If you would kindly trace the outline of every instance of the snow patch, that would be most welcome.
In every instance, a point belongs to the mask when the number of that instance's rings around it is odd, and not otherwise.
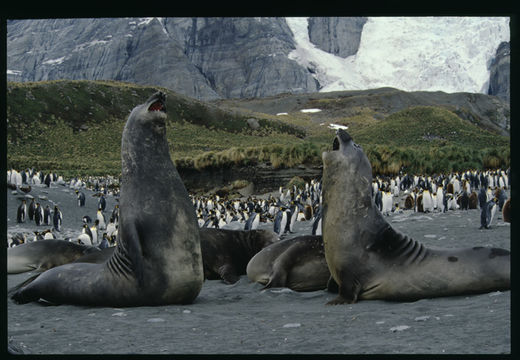
[[[315,113],[323,111],[320,109],[311,108],[309,109],[301,109],[300,112],[305,113]]]
[[[58,65],[62,63],[65,59],[65,57],[59,57],[61,58],[47,60],[42,63],[42,64],[47,65]]]
[[[337,124],[332,124],[332,123],[328,125],[328,128],[335,130],[341,129],[346,130],[348,129],[348,126]]]
[[[404,325],[399,325],[401,326],[397,326],[390,328],[390,331],[395,332],[403,331],[410,328],[410,326]]]
[[[284,325],[283,324],[283,328],[294,328],[299,327],[302,325],[299,323],[288,323]]]

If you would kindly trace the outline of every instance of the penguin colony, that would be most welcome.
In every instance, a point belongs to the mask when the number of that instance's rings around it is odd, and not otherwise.
[[[115,245],[117,236],[118,218],[118,207],[117,203],[111,213],[105,215],[106,205],[106,196],[117,196],[118,181],[110,176],[105,178],[97,177],[89,177],[84,180],[76,178],[66,181],[55,173],[45,173],[29,169],[18,171],[12,169],[7,171],[7,184],[13,194],[26,193],[17,209],[16,222],[21,223],[33,222],[37,226],[50,226],[46,229],[41,231],[34,231],[34,236],[20,233],[13,235],[9,246],[16,246],[28,242],[50,239],[58,239],[61,231],[64,218],[63,214],[56,203],[40,195],[37,200],[29,194],[33,187],[40,187],[63,186],[74,190],[77,206],[84,207],[87,200],[83,190],[87,189],[95,191],[94,197],[99,198],[94,223],[89,215],[83,216],[83,225],[77,237],[67,238],[65,240],[87,245],[97,246],[103,248]],[[43,204],[43,201],[48,201],[48,204]],[[105,217],[109,216],[108,222]]]
[[[426,176],[403,174],[395,177],[383,176],[375,176],[372,185],[372,192],[375,203],[383,215],[403,212],[403,209],[419,212],[444,212],[456,210],[480,209],[481,229],[488,229],[497,217],[495,212],[500,211],[505,222],[510,222],[510,201],[505,190],[509,189],[510,179],[510,170],[505,170],[471,171]],[[116,245],[118,221],[118,204],[111,210],[106,210],[106,196],[118,197],[118,179],[111,177],[90,177],[84,180],[76,178],[67,181],[53,173],[46,174],[29,169],[19,172],[14,169],[7,171],[7,184],[13,191],[26,193],[17,210],[17,223],[33,221],[39,226],[53,226],[47,230],[34,232],[34,237],[16,233],[11,240],[11,247],[29,241],[58,238],[64,217],[58,206],[53,203],[44,205],[29,194],[32,186],[48,187],[57,185],[66,186],[75,191],[77,206],[82,207],[87,200],[82,190],[87,189],[94,191],[97,198],[97,213],[83,216],[83,228],[78,229],[78,236],[67,240],[103,248]],[[272,224],[272,230],[279,235],[281,239],[293,233],[295,222],[312,221],[312,235],[321,235],[321,182],[314,179],[305,184],[304,188],[293,187],[285,189],[280,187],[278,191],[262,197],[249,196],[245,199],[229,198],[225,196],[214,195],[208,196],[190,195],[197,217],[200,228],[215,228],[241,230],[256,230],[260,223]]]

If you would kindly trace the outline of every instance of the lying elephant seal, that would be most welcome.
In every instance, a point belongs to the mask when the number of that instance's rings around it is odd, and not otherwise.
[[[240,276],[246,274],[246,267],[250,259],[263,248],[276,242],[279,240],[277,234],[269,230],[250,230],[248,231],[206,228],[200,228],[201,247],[205,277],[210,280],[221,279],[228,284],[232,284],[238,281]]]
[[[414,300],[425,298],[506,290],[510,288],[510,252],[503,249],[478,247],[466,249],[436,249],[428,248],[394,230],[386,221],[374,204],[371,194],[372,170],[368,159],[362,150],[344,130],[338,130],[333,146],[333,151],[323,153],[323,234],[325,257],[332,276],[339,286],[339,295],[328,304],[353,303],[361,299]]]
[[[308,235],[283,240],[268,246],[256,254],[249,262],[247,266],[247,275],[250,280],[267,286],[264,288],[281,287],[286,287],[296,291],[312,291],[325,289],[330,276],[330,272],[327,266],[324,254],[322,236]]]
[[[226,283],[232,284],[239,280],[240,275],[246,275],[246,267],[252,256],[265,247],[279,240],[277,235],[273,232],[269,230],[252,230],[248,231],[205,228],[200,228],[200,234],[201,248],[205,278],[210,280],[221,279]],[[79,254],[75,257],[57,264],[51,263],[43,270],[69,262],[84,263],[102,263],[110,259],[116,247],[110,247],[100,250],[95,247],[89,247],[95,250],[85,254]],[[63,257],[59,248],[56,253],[61,255],[57,258]],[[84,245],[72,244],[79,247],[88,247]],[[33,270],[33,267],[27,267],[26,271]]]
[[[25,303],[42,298],[48,302],[100,306],[136,306],[192,303],[200,292],[204,279],[199,232],[194,209],[187,192],[170,157],[166,133],[165,94],[158,92],[150,97],[145,103],[134,108],[129,116],[123,132],[121,149],[122,165],[122,179],[120,193],[119,237],[115,251],[108,261],[99,264],[85,263],[71,263],[53,268],[43,273],[33,281],[22,286],[13,293],[12,299],[19,303]]]
[[[14,274],[31,271],[35,271],[42,272],[54,267],[72,262],[81,257],[88,254],[100,252],[99,248],[91,246],[79,244],[63,240],[48,239],[50,240],[43,240],[26,243],[7,249],[7,274]]]

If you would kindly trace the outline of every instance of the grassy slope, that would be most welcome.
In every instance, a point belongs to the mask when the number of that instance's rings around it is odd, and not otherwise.
[[[146,99],[156,88],[114,82],[72,81],[54,81],[37,83],[8,83],[7,95],[8,117],[8,167],[23,168],[32,166],[45,171],[53,170],[70,175],[88,175],[118,174],[120,170],[120,139],[125,120],[132,108]],[[276,167],[293,166],[303,163],[321,164],[321,151],[330,147],[335,133],[312,119],[312,115],[296,112],[282,117],[235,108],[222,108],[182,96],[162,88],[167,94],[168,123],[167,131],[172,157],[178,166],[202,168],[210,166],[243,165],[266,162]],[[358,109],[354,112],[341,113],[332,121],[348,125],[354,140],[363,145],[376,173],[395,173],[404,165],[408,171],[421,172],[446,171],[509,165],[509,139],[483,130],[445,109],[434,107],[413,107],[393,114],[382,120],[375,120],[370,109]],[[259,130],[251,130],[245,121],[253,116],[260,124]]]

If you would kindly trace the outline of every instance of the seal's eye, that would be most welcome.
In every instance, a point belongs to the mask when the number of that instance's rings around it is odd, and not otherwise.
[[[149,108],[148,111],[163,111],[164,107],[162,102],[161,101],[157,101],[153,103],[152,103]]]
[[[339,150],[339,146],[340,147],[339,141],[337,137],[334,138],[333,147],[333,151],[338,150]]]

